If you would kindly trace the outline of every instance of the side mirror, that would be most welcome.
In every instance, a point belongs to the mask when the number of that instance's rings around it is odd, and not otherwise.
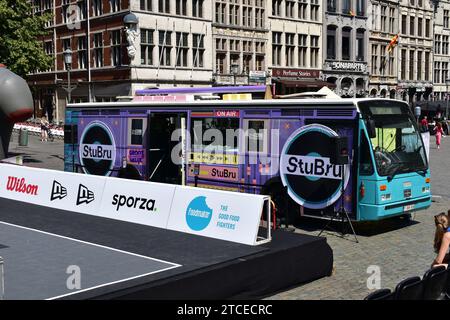
[[[368,134],[371,139],[376,137],[376,130],[375,121],[372,119],[367,119],[366,123],[367,127]]]

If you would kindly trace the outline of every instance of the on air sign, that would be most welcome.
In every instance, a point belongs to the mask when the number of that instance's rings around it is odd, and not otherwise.
[[[239,117],[240,113],[239,110],[216,110],[214,114],[217,117]]]
[[[100,121],[92,121],[84,130],[81,136],[79,149],[80,161],[83,171],[88,174],[99,175],[105,176],[110,175],[113,168],[116,156],[116,149],[113,134],[106,124]]]
[[[299,204],[307,208],[316,209],[320,209],[325,208],[331,205],[341,196],[342,174],[342,166],[331,164],[330,159],[335,151],[332,147],[330,138],[338,136],[336,132],[330,128],[323,125],[315,124],[304,126],[295,131],[287,140],[282,151],[280,172],[283,185],[287,186],[290,197]],[[345,169],[344,189],[347,185],[349,180],[349,169]]]

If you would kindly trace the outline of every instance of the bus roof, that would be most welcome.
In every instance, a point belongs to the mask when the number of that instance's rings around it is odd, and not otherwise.
[[[125,108],[153,108],[157,109],[162,107],[166,108],[169,107],[175,109],[184,109],[188,108],[195,109],[204,109],[207,107],[215,106],[226,109],[259,108],[275,107],[290,108],[325,108],[336,107],[357,108],[358,102],[367,101],[388,101],[405,102],[397,100],[377,98],[362,98],[358,99],[282,99],[239,101],[228,100],[183,102],[138,101],[116,102],[103,102],[68,104],[67,109],[102,109]]]

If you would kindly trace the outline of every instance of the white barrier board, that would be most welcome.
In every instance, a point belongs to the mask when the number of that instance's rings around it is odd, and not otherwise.
[[[0,197],[75,212],[162,228],[256,246],[261,216],[264,204],[270,197],[257,195],[149,182],[128,180],[111,177],[105,177],[26,167],[8,164],[0,164]]]
[[[34,168],[5,164],[0,164],[0,196],[6,198],[71,211],[97,215],[100,208],[106,177],[100,177],[51,170]]]
[[[255,245],[262,211],[266,196],[255,195],[191,187],[177,186],[167,229],[173,230],[251,245]]]
[[[108,177],[106,183],[103,195],[103,199],[100,211],[100,215],[105,217],[157,227],[162,228],[166,228],[175,191],[176,185],[139,181],[137,181]]]

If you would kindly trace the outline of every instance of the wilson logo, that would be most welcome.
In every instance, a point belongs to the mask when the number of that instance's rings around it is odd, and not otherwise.
[[[37,195],[38,189],[38,185],[28,184],[26,183],[25,178],[20,178],[9,176],[8,179],[7,186],[7,190],[9,191],[22,193],[32,195]]]

